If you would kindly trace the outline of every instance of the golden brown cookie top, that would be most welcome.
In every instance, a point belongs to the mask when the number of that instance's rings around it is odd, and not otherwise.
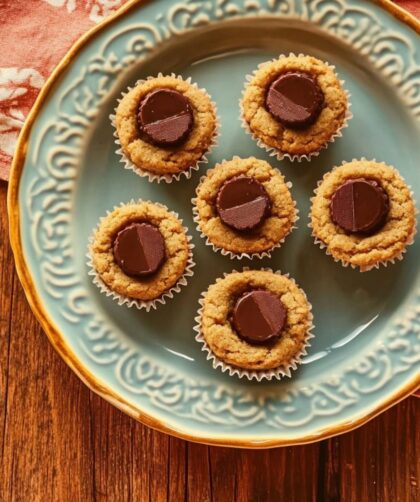
[[[296,56],[281,56],[281,58],[261,64],[245,87],[241,103],[243,119],[252,134],[266,145],[284,153],[292,155],[306,155],[320,150],[337,132],[344,125],[349,105],[347,95],[332,67],[316,58],[302,55]],[[287,73],[292,74],[300,73],[309,76],[316,84],[323,96],[322,103],[318,114],[309,121],[307,127],[293,128],[286,125],[272,114],[266,102],[269,89],[279,76]]]
[[[150,202],[132,203],[116,208],[101,220],[94,234],[90,250],[93,266],[100,278],[110,290],[125,297],[147,301],[155,299],[174,286],[185,271],[190,253],[187,235],[181,221],[176,215],[163,206]],[[163,239],[164,245],[164,259],[155,272],[144,277],[127,275],[118,263],[114,251],[115,240],[120,231],[133,223],[146,223],[158,230]]]
[[[251,254],[267,251],[277,245],[290,233],[297,218],[297,211],[289,189],[289,186],[280,172],[265,161],[252,157],[244,159],[235,156],[232,160],[223,162],[208,171],[206,176],[202,178],[196,192],[195,206],[196,218],[200,230],[214,246],[236,254],[246,253]],[[268,212],[256,227],[248,232],[239,231],[222,219],[218,205],[218,199],[220,192],[229,180],[246,177],[258,183],[266,194],[269,200],[269,209],[266,203],[261,209]],[[253,207],[251,211],[257,211],[259,208]]]
[[[299,359],[307,342],[312,323],[311,307],[304,293],[293,280],[283,275],[269,271],[258,270],[250,270],[241,272],[234,272],[217,281],[209,287],[204,299],[201,317],[201,331],[207,344],[216,357],[228,364],[238,367],[251,370],[264,370],[273,369],[283,366],[287,368]],[[267,343],[250,343],[238,334],[232,322],[232,313],[238,299],[246,292],[253,290],[265,291],[273,295],[284,307],[286,314],[285,321],[279,336]]]
[[[336,259],[364,270],[399,257],[413,237],[416,222],[414,202],[409,188],[396,169],[383,163],[361,159],[347,163],[335,168],[325,175],[315,192],[315,196],[312,200],[311,221],[314,236],[326,246],[327,250]],[[336,223],[333,218],[331,207],[334,196],[341,187],[350,181],[362,179],[373,181],[385,192],[387,199],[386,217],[377,230],[369,233],[349,232]]]
[[[217,128],[216,114],[214,106],[207,92],[199,88],[188,80],[183,80],[174,76],[159,76],[139,82],[123,96],[116,109],[115,124],[118,136],[122,149],[131,162],[143,170],[158,174],[176,174],[186,170],[200,161],[213,143]],[[178,93],[186,99],[193,117],[191,128],[185,136],[185,141],[178,142],[172,146],[160,146],[144,137],[139,129],[139,107],[146,97],[152,93],[164,89]]]

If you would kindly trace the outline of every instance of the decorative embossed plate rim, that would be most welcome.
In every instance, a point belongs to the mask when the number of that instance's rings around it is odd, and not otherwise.
[[[38,292],[24,255],[21,239],[21,224],[18,198],[20,181],[32,126],[38,115],[53,85],[82,48],[104,28],[142,2],[142,0],[131,0],[114,15],[90,31],[76,43],[50,77],[38,98],[27,120],[20,136],[12,167],[8,196],[8,204],[11,244],[14,252],[18,274],[31,307],[55,348],[66,362],[91,389],[131,416],[156,429],[190,440],[223,445],[259,448],[311,442],[347,431],[364,423],[408,395],[418,387],[420,378],[414,378],[391,394],[369,413],[356,420],[343,422],[322,430],[318,430],[313,434],[291,440],[279,436],[264,440],[249,439],[241,440],[230,438],[225,435],[218,437],[191,433],[187,430],[180,430],[166,424],[140,409],[132,403],[123,399],[92,374],[87,367],[80,362],[68,345],[63,334],[52,320]],[[420,22],[387,0],[375,0],[380,5],[420,34]]]

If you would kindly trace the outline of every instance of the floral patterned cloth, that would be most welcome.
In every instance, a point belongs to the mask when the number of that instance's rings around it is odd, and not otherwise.
[[[75,40],[92,25],[102,19],[123,4],[125,0],[0,0],[0,172],[0,179],[7,180],[11,161],[18,135],[25,118],[45,80]],[[395,0],[416,15],[420,16],[420,0]]]
[[[76,39],[89,28],[122,5],[125,0],[0,0],[0,155],[0,179],[7,179],[11,161],[18,135],[25,118],[45,80]]]

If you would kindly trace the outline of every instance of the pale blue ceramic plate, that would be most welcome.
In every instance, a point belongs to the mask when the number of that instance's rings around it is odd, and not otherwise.
[[[414,390],[419,383],[420,326],[419,287],[419,242],[411,246],[403,262],[364,274],[340,266],[313,244],[308,225],[309,200],[318,179],[335,165],[362,155],[396,165],[416,193],[420,193],[419,115],[420,111],[420,46],[413,19],[411,27],[379,5],[362,0],[217,0],[180,2],[157,0],[136,4],[84,40],[84,46],[74,49],[41,97],[22,137],[13,171],[10,200],[12,239],[20,274],[34,310],[62,356],[92,388],[125,411],[155,427],[186,438],[213,443],[257,447],[308,442],[347,430],[360,424]],[[312,162],[293,164],[268,158],[292,183],[301,216],[298,227],[271,260],[242,263],[220,256],[204,245],[193,225],[190,201],[200,175],[170,185],[151,183],[120,167],[108,118],[121,91],[141,77],[173,72],[192,79],[207,89],[217,103],[222,125],[219,146],[212,152],[209,165],[234,155],[269,158],[240,127],[238,102],[245,78],[261,61],[289,52],[312,54],[335,65],[352,96],[354,117],[344,135]],[[288,380],[269,383],[252,383],[233,378],[212,369],[194,339],[193,326],[200,293],[221,274],[243,265],[255,267],[267,266],[291,274],[306,292],[314,307],[315,338],[302,367]],[[114,206],[135,197],[162,202],[179,213],[194,236],[196,269],[189,286],[164,306],[150,313],[122,307],[100,294],[87,275],[85,260],[88,236],[100,217]]]

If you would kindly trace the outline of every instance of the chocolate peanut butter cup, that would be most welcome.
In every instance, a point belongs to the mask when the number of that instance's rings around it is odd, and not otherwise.
[[[165,259],[165,242],[161,233],[158,228],[147,223],[131,223],[118,232],[113,245],[113,251],[116,261],[125,274],[135,277],[144,277],[153,275],[161,266]]]
[[[266,106],[270,113],[279,121],[287,127],[298,129],[303,129],[309,126],[315,122],[319,116],[324,104],[324,94],[317,82],[316,77],[308,73],[292,71],[280,75],[269,87],[266,99]]]
[[[156,145],[163,146],[172,146],[180,143],[186,139],[193,127],[194,119],[192,108],[189,100],[184,95],[177,91],[170,89],[156,89],[150,93],[141,101],[138,112],[138,122],[140,130],[149,141]]]
[[[218,193],[216,204],[218,213],[223,223],[238,231],[249,231],[254,229],[260,225],[270,213],[270,199],[263,185],[255,179],[247,176],[239,176],[227,180],[222,186]]]
[[[251,343],[266,343],[271,341],[279,336],[284,326],[286,318],[286,310],[283,304],[279,298],[271,292],[263,290],[254,290],[243,294],[237,301],[234,308],[232,316],[232,322],[239,336]]]
[[[361,178],[347,181],[336,190],[332,197],[330,208],[332,220],[339,226],[347,232],[352,233],[361,233],[370,234],[380,229],[385,223],[389,208],[389,202],[387,194],[381,187],[377,181]]]

